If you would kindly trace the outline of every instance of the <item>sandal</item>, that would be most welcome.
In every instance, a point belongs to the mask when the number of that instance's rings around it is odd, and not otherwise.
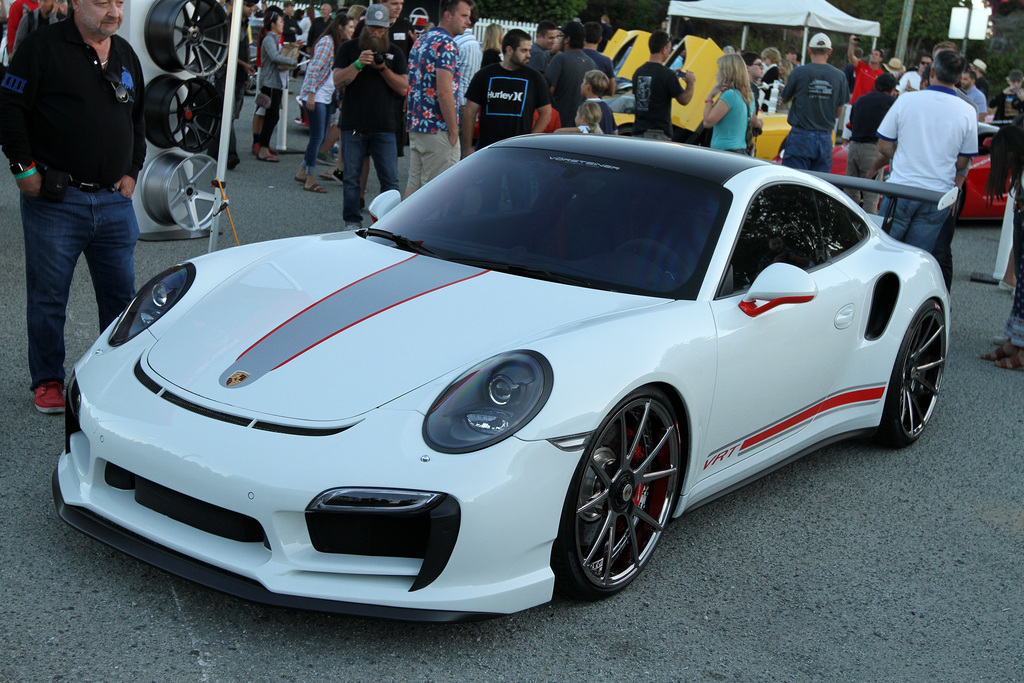
[[[302,173],[304,174],[301,177],[297,174],[298,175],[294,176],[294,180],[301,183],[305,183],[307,178],[306,174]]]
[[[259,161],[264,162],[276,163],[279,162],[279,158],[275,156],[269,155],[265,157],[263,156],[258,156],[255,158]]]
[[[331,173],[330,172],[326,172],[324,173],[320,173],[318,177],[321,179],[326,180],[334,180],[335,176]]]
[[[998,347],[995,351],[981,355],[980,358],[989,361],[996,361],[1009,358],[1014,356],[1017,354],[1018,348],[1011,344],[1009,340],[1002,346]]]
[[[313,185],[304,185],[304,190],[310,192],[327,194],[329,192],[324,188],[318,184],[314,183]]]
[[[1016,349],[1016,353],[1008,355],[994,363],[996,367],[1001,369],[1016,370],[1024,369],[1024,347],[1013,347]]]

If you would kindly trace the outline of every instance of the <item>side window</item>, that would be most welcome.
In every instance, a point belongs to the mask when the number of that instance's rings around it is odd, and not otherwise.
[[[721,292],[722,296],[747,289],[759,273],[774,262],[784,262],[806,269],[820,263],[818,218],[813,191],[802,185],[778,184],[766,187],[753,199],[740,233]]]
[[[814,190],[817,201],[821,227],[821,235],[823,251],[823,260],[833,260],[837,258],[849,249],[857,245],[868,233],[868,228],[856,214],[839,201],[828,195]]]

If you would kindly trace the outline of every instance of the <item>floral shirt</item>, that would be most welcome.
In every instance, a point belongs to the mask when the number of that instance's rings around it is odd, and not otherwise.
[[[456,103],[458,99],[460,72],[457,62],[458,49],[451,35],[442,27],[434,27],[417,40],[410,53],[409,60],[408,131],[413,132],[436,134],[440,131],[448,131],[442,115],[436,91],[437,86],[436,69],[444,69],[452,73],[452,90]]]

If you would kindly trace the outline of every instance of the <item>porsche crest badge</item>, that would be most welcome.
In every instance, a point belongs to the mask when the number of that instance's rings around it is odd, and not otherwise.
[[[237,371],[227,378],[225,383],[227,387],[235,386],[241,383],[247,379],[250,375],[249,373],[242,371]]]

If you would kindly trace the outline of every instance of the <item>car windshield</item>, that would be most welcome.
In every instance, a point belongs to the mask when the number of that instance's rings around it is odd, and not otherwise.
[[[716,183],[660,168],[574,153],[512,147],[488,148],[467,158],[383,217],[376,227],[420,244],[438,258],[469,263],[526,276],[614,291],[683,299],[696,298],[732,196]]]

